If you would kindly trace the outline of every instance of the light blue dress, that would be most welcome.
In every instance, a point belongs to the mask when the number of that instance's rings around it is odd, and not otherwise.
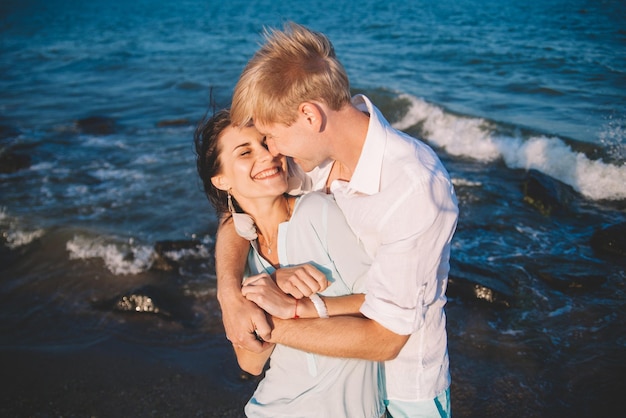
[[[378,418],[384,413],[384,406],[379,388],[379,363],[357,359],[334,358],[305,352],[277,344],[270,358],[270,367],[245,408],[247,417],[301,417],[349,417]],[[279,262],[282,267],[311,262],[326,275],[332,283],[321,295],[336,296],[365,292],[364,275],[371,263],[344,219],[332,196],[313,192],[300,197],[296,203],[291,219],[279,226],[278,240]],[[257,251],[256,242],[252,242],[247,265],[249,276],[264,272],[272,273],[274,269]]]

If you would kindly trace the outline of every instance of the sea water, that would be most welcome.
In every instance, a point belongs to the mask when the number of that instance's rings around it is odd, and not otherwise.
[[[429,143],[442,158],[452,176],[459,196],[461,216],[453,244],[453,275],[461,269],[479,288],[498,293],[505,303],[476,306],[473,301],[451,292],[448,313],[453,381],[453,401],[459,416],[516,416],[523,404],[527,416],[587,414],[623,385],[624,330],[624,263],[596,255],[589,246],[590,236],[599,228],[624,222],[626,193],[626,5],[623,1],[549,0],[541,2],[512,2],[493,0],[287,2],[283,1],[97,1],[82,2],[25,0],[0,3],[0,145],[2,154],[28,159],[22,167],[0,173],[1,288],[0,345],[3,349],[80,347],[120,333],[120,324],[94,307],[94,303],[149,284],[163,285],[184,296],[192,315],[185,320],[204,332],[207,323],[220,328],[211,258],[217,219],[200,188],[191,141],[196,122],[215,109],[228,106],[237,77],[258,46],[264,26],[279,27],[290,19],[328,35],[347,71],[354,91],[369,95],[394,125]],[[559,214],[546,215],[524,201],[522,183],[530,169],[570,187],[576,199]],[[195,245],[170,250],[169,258],[178,262],[170,273],[155,272],[156,242],[189,241]],[[597,287],[576,292],[555,287],[544,279],[553,276],[602,278]],[[186,327],[172,338],[178,344],[195,344],[203,333]],[[146,346],[167,344],[160,335],[138,333],[135,339]]]

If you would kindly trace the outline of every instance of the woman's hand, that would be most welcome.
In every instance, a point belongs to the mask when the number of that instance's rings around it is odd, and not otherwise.
[[[269,314],[277,318],[286,319],[294,318],[297,313],[297,300],[291,296],[282,291],[268,274],[263,273],[258,275],[252,276],[244,281],[241,291],[245,298],[255,303]]]
[[[298,266],[281,268],[274,273],[276,284],[283,292],[289,294],[298,299],[309,296],[315,293],[321,292],[327,288],[330,284],[326,277],[326,275],[310,264],[303,264]]]

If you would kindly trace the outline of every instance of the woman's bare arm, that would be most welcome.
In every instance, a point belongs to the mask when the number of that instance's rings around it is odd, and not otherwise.
[[[261,341],[256,337],[255,332],[264,340],[268,340],[271,333],[271,328],[267,320],[265,312],[252,302],[248,301],[241,293],[241,285],[250,243],[238,235],[235,230],[231,219],[229,218],[219,223],[215,251],[217,283],[217,296],[222,312],[222,319],[227,337],[235,346],[240,346],[252,352],[259,353],[270,348],[269,344]]]

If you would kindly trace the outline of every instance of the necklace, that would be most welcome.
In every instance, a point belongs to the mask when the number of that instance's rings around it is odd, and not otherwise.
[[[259,231],[258,237],[263,239],[263,242],[259,241],[266,249],[267,247],[268,254],[272,254],[272,240],[269,240]],[[285,201],[287,209],[287,215],[285,219],[285,220],[289,220],[291,215],[291,206],[289,200],[289,198],[285,198]],[[276,232],[276,236],[278,235]]]

